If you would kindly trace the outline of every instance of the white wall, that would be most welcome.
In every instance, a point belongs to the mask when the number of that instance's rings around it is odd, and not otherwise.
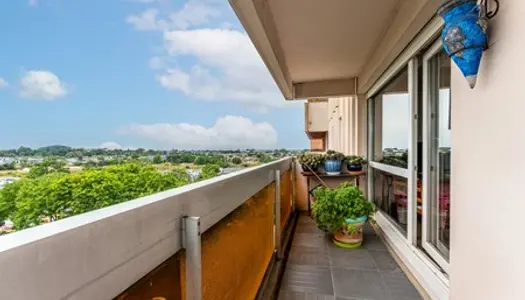
[[[525,76],[524,34],[525,30],[525,0],[505,0],[501,2],[500,12],[490,23],[491,31],[490,40],[491,48],[485,53],[476,88],[471,91],[455,65],[452,71],[452,145],[451,270],[450,275],[451,299],[502,300],[525,299],[525,252],[524,248],[525,216],[525,95],[523,91]]]

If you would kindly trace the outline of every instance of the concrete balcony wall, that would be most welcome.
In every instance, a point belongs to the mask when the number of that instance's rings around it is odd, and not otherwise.
[[[188,291],[185,287],[186,277],[186,255],[182,241],[185,232],[182,227],[184,216],[200,216],[202,279],[202,292],[206,299],[247,299],[255,297],[274,251],[275,242],[273,221],[274,211],[276,170],[281,172],[280,188],[281,208],[284,213],[279,219],[279,225],[287,223],[292,207],[292,159],[288,158],[282,160],[156,194],[0,237],[0,265],[4,276],[0,282],[1,299],[47,300],[64,299],[146,299],[150,297],[164,297],[168,299],[184,299]]]

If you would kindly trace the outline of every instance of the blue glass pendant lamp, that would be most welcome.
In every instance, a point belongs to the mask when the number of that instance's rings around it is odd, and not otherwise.
[[[488,47],[487,29],[488,23],[488,19],[492,18],[497,12],[497,7],[495,12],[487,12],[487,0],[482,0],[479,5],[475,0],[445,0],[439,8],[438,13],[444,20],[445,26],[442,32],[441,37],[443,43],[444,49],[461,71],[468,82],[470,87],[474,89],[476,82],[480,64],[483,53]],[[500,4],[495,0],[496,4]]]

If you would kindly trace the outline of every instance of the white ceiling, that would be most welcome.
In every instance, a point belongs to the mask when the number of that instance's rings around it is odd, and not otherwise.
[[[277,37],[281,45],[291,79],[294,83],[343,78],[357,77],[371,55],[396,14],[401,0],[267,0],[277,29]]]

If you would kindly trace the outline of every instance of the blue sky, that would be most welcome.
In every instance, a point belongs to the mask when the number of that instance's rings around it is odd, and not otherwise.
[[[88,147],[100,147],[191,148],[307,148],[307,141],[304,131],[304,109],[301,102],[286,103],[268,72],[226,1],[217,0],[184,1],[162,0],[111,0],[77,1],[55,0],[5,0],[0,2],[0,24],[2,41],[0,45],[0,148],[11,148],[23,145],[35,147],[53,144]]]

